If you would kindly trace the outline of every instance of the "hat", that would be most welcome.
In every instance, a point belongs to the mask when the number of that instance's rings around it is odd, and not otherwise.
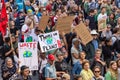
[[[90,34],[95,35],[96,34],[97,36],[98,32],[97,34],[96,30],[92,30],[90,33]]]
[[[65,78],[66,80],[70,80],[70,75],[68,74],[63,74],[62,78]]]
[[[55,59],[54,55],[50,54],[48,55],[48,59],[54,61]]]

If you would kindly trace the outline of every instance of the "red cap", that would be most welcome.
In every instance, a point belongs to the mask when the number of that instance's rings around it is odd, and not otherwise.
[[[55,59],[54,55],[50,54],[48,55],[48,59],[54,61]]]

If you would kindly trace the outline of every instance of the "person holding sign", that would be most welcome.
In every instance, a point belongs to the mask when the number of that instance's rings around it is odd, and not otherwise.
[[[72,57],[73,65],[78,61],[79,61],[79,57],[80,53],[79,48],[79,44],[80,42],[78,38],[74,38],[72,41],[73,45],[71,49],[71,53]]]
[[[101,9],[101,13],[99,14],[97,20],[98,18],[98,21],[102,19],[107,19],[106,7],[102,7]]]
[[[28,19],[26,20],[24,25],[23,25],[21,30],[22,32],[22,43],[25,39],[25,37],[29,36],[29,35],[31,32],[30,27],[32,20],[30,18],[26,18]]]

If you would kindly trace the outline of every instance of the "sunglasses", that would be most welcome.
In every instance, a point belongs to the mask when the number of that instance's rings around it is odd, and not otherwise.
[[[96,73],[100,73],[100,71],[93,71]]]

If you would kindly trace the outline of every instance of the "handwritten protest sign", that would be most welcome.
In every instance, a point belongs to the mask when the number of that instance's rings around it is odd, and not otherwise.
[[[19,59],[21,63],[20,62],[20,67],[23,65],[25,65],[29,67],[31,71],[32,70],[38,70],[38,62],[37,49],[37,42],[26,42],[22,43],[18,43],[19,57]]]
[[[102,19],[98,21],[98,31],[102,31],[107,27],[106,24],[106,19]]]
[[[56,26],[56,30],[60,31],[58,32],[63,32],[67,33],[71,31],[71,26],[73,22],[74,16],[65,16],[67,17],[58,18],[57,25]]]
[[[54,32],[47,33],[45,34],[41,34],[38,36],[41,50],[43,52],[45,52],[56,49],[61,47],[61,41],[60,40],[58,31],[54,31]]]
[[[49,16],[42,16],[42,17],[39,23],[39,28],[45,30],[46,27],[49,19]]]
[[[77,34],[81,39],[82,43],[86,45],[88,43],[93,39],[89,31],[85,25],[83,25],[85,24],[81,22],[80,24],[75,27],[75,32],[76,30]]]

